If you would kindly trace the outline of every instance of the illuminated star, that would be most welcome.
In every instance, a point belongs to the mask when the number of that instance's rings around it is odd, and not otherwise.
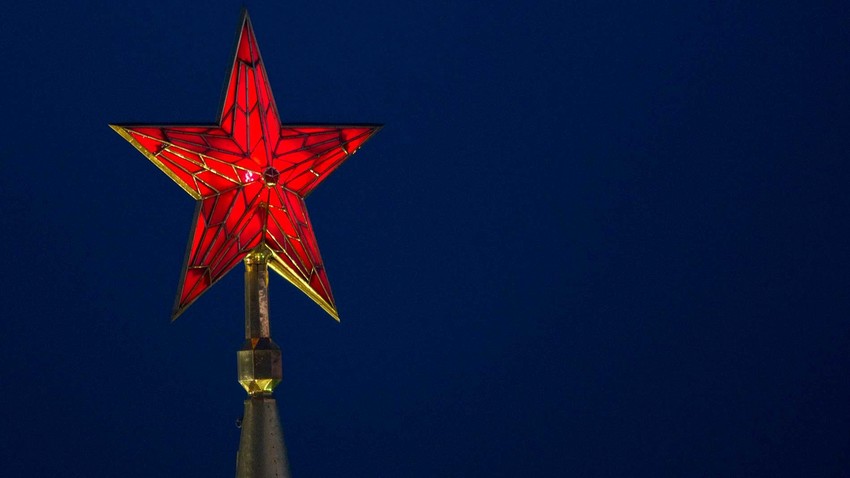
[[[244,12],[239,30],[236,52],[219,120],[215,125],[109,125],[197,200],[195,223],[188,248],[172,318],[176,318],[204,292],[241,261],[252,250],[265,248],[272,253],[268,265],[297,287],[339,321],[337,311],[304,200],[308,194],[379,129],[380,125],[289,125],[281,123],[249,18]]]

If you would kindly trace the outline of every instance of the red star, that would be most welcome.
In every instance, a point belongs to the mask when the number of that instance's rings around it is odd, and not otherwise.
[[[109,125],[197,200],[195,225],[190,241],[172,319],[176,318],[204,292],[220,279],[254,249],[265,248],[271,251],[270,267],[304,292],[338,321],[338,314],[304,201],[308,194],[379,129],[380,125],[285,125],[281,123],[249,18],[244,12],[235,56],[219,120],[216,125]]]

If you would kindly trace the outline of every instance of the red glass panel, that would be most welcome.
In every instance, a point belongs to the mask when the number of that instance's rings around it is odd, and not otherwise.
[[[281,156],[286,154],[290,154],[300,149],[302,141],[297,138],[281,138],[277,143],[274,153],[277,156]]]
[[[297,191],[306,189],[312,185],[312,183],[318,180],[318,176],[309,172],[305,174],[301,174],[291,178],[287,182],[287,186]]]
[[[145,150],[153,154],[157,154],[159,150],[163,145],[161,141],[141,134],[132,134],[133,139],[135,139],[141,146]]]
[[[168,149],[164,149],[159,154],[159,158],[164,161],[171,163],[170,169],[176,168],[186,172],[190,177],[205,169],[203,165],[188,160],[182,155]]]
[[[180,296],[180,301],[189,304],[198,298],[210,285],[209,277],[204,270],[190,270],[185,280],[183,290],[186,292]]]
[[[245,80],[244,80],[246,96],[247,96],[246,101],[247,106],[244,110],[250,111],[257,105],[257,95],[258,97],[255,69],[253,68],[247,68],[245,71]]]
[[[322,295],[327,294],[327,292],[324,288],[324,284],[322,284],[321,277],[316,273],[312,273],[309,280],[310,286],[315,290]]]
[[[234,187],[239,186],[240,182],[211,170],[199,171],[195,176],[197,181],[197,182],[205,184],[214,189],[216,194]]]
[[[204,136],[205,141],[209,146],[210,155],[215,156],[215,154],[211,154],[216,150],[237,155],[244,153],[244,149],[232,138],[211,136]]]

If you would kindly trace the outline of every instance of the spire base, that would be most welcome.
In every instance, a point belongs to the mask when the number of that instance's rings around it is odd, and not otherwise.
[[[242,421],[240,443],[237,460],[236,478],[268,478],[272,477],[291,478],[282,429],[275,399],[267,396],[253,396],[245,401],[244,415]]]

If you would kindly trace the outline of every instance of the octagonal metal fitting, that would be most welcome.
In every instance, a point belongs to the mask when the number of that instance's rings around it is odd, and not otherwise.
[[[281,381],[283,377],[281,354],[280,348],[269,338],[260,338],[246,339],[241,350],[237,352],[238,381],[250,395],[269,395]]]

